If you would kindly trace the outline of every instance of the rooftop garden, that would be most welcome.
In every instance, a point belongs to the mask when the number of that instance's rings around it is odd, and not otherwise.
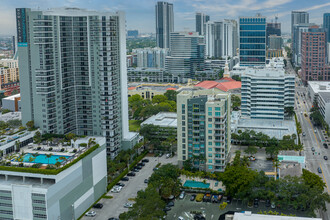
[[[49,175],[55,175],[68,168],[91,153],[100,146],[95,142],[95,138],[91,138],[85,141],[83,141],[77,136],[71,133],[66,135],[46,134],[42,135],[38,130],[33,137],[33,142],[26,146],[22,147],[18,139],[15,143],[15,152],[9,154],[3,155],[3,152],[0,152],[2,159],[0,162],[0,170],[19,172],[39,173]]]

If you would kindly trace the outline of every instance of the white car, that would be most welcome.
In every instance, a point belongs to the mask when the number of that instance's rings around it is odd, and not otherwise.
[[[184,220],[184,219],[181,215],[180,217],[179,215],[178,220]]]
[[[133,204],[131,203],[125,203],[124,206],[126,208],[132,208],[133,206]]]
[[[90,211],[86,213],[85,216],[91,217],[95,217],[96,216],[96,212],[94,211]]]
[[[166,154],[166,158],[170,158],[171,156],[171,154]]]
[[[114,186],[111,190],[110,192],[115,193],[119,193],[121,191],[122,187],[120,186]]]

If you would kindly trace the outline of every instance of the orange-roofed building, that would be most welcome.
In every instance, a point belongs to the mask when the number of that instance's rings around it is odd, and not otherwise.
[[[175,88],[168,88],[165,90],[178,90]]]
[[[128,87],[128,90],[132,90],[136,89],[136,87]]]
[[[214,88],[218,85],[218,82],[214,81],[204,81],[202,82],[201,82],[195,85],[195,87],[201,87],[205,89],[209,89]]]
[[[218,84],[216,87],[216,88],[226,92],[236,90],[240,90],[241,88],[241,82],[237,81],[234,80],[234,81],[223,82]]]
[[[206,89],[210,89],[215,88],[221,90],[225,92],[232,91],[230,92],[237,90],[238,92],[241,88],[241,82],[228,77],[225,77],[221,79],[216,81],[204,81],[199,83],[194,86],[196,87],[200,87]]]

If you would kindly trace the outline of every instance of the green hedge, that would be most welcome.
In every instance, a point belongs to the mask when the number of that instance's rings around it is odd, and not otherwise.
[[[127,168],[107,186],[107,189],[108,191],[120,181],[133,167],[135,167],[138,162],[143,159],[148,152],[149,151],[144,151],[141,155],[137,157],[129,167],[129,170]]]
[[[36,173],[38,173],[48,175],[56,175],[66,169],[70,167],[88,155],[94,151],[98,148],[99,148],[99,145],[97,144],[90,148],[73,161],[58,169],[52,169],[54,170],[48,169],[31,168],[19,167],[1,166],[0,165],[0,170],[10,171],[17,172]]]

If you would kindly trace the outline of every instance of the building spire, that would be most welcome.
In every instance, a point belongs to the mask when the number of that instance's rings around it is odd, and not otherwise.
[[[230,77],[229,69],[227,57],[226,55],[226,63],[225,64],[223,77]]]

